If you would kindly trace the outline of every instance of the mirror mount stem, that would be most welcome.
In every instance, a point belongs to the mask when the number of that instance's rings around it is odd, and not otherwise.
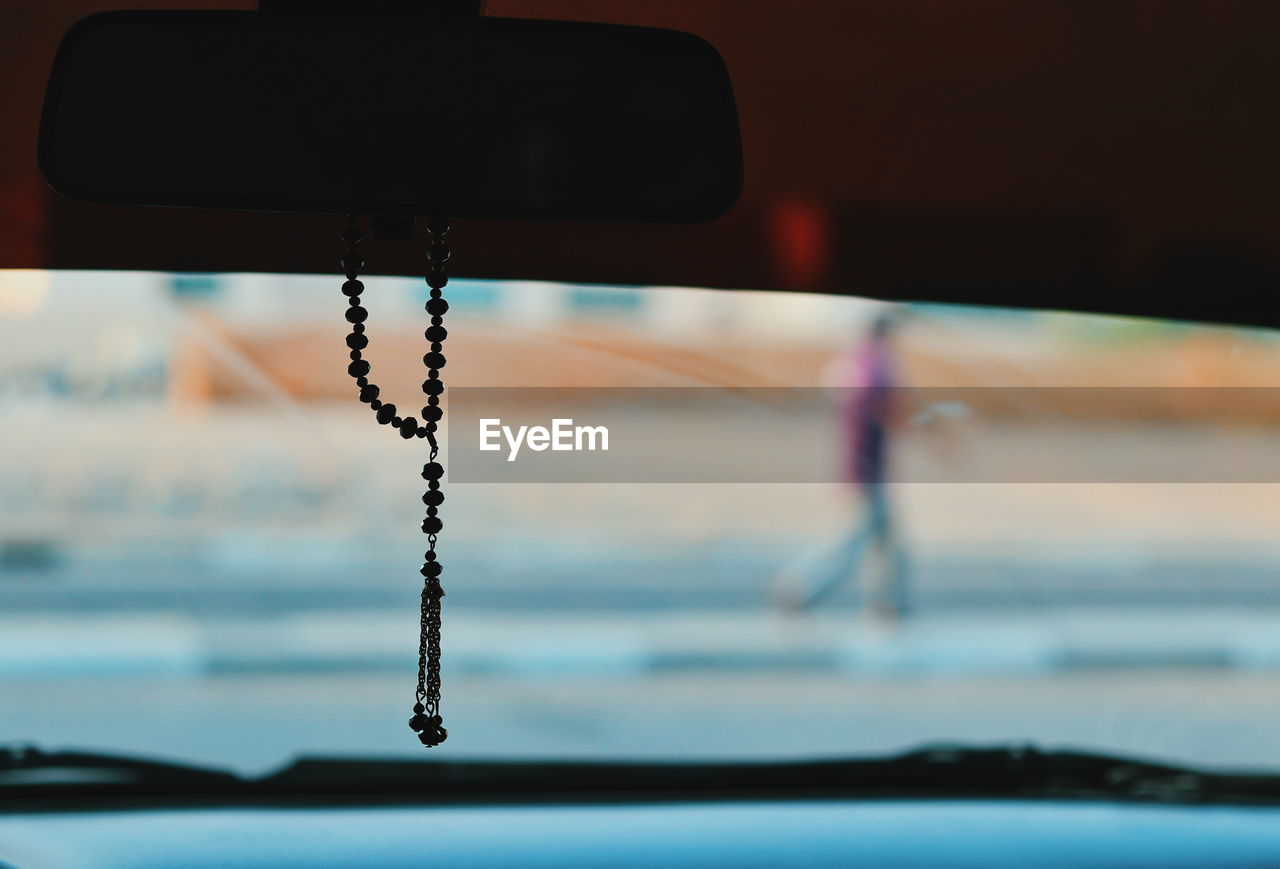
[[[259,0],[258,11],[270,14],[320,14],[331,15],[335,14],[377,17],[388,16],[419,16],[451,21],[470,19],[483,15],[485,0]]]

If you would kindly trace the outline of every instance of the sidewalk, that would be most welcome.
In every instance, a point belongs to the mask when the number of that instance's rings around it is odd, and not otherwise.
[[[1237,608],[1202,610],[1063,610],[1050,614],[966,613],[921,617],[895,629],[859,623],[849,615],[783,616],[767,613],[717,612],[557,617],[461,612],[446,615],[443,666],[453,676],[492,674],[512,676],[642,675],[685,670],[833,672],[875,677],[957,674],[983,676],[1050,674],[1084,669],[1189,667],[1255,671],[1280,669],[1280,613]],[[273,619],[197,619],[163,614],[123,617],[10,617],[0,620],[0,679],[93,676],[117,678],[190,678],[222,673],[410,671],[414,665],[418,621],[413,614],[359,611],[316,613]]]

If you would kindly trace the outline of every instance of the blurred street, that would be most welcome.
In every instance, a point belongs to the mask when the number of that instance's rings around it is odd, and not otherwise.
[[[1197,763],[1254,768],[1280,766],[1280,742],[1267,724],[1280,716],[1280,678],[1273,674],[1176,669],[1157,671],[1093,671],[1060,676],[932,677],[895,680],[788,673],[708,674],[696,671],[638,678],[481,676],[446,680],[444,716],[451,735],[439,758],[565,757],[652,758],[749,758],[860,755],[898,751],[925,742],[1033,742],[1043,747],[1082,747]],[[15,741],[106,749],[266,770],[297,754],[423,757],[406,724],[412,699],[412,666],[396,673],[228,675],[194,681],[172,680],[5,682],[0,728]]]
[[[632,412],[628,431],[687,463],[675,478],[721,460],[749,468],[787,454],[808,461],[826,483],[449,483],[443,512],[445,756],[710,757],[826,756],[897,751],[930,741],[1030,741],[1209,764],[1280,767],[1280,735],[1267,724],[1280,710],[1280,482],[1280,457],[1280,407],[1267,393],[1196,388],[1280,385],[1280,351],[1268,336],[1053,315],[934,314],[910,324],[902,356],[910,385],[1020,387],[998,414],[917,414],[893,446],[898,479],[968,482],[902,482],[889,490],[909,557],[907,617],[897,624],[867,618],[853,580],[811,614],[774,609],[779,579],[850,533],[856,502],[840,474],[843,445],[835,407],[811,402],[807,417]],[[377,430],[344,381],[340,318],[314,302],[317,279],[271,277],[60,276],[51,290],[34,276],[12,285],[22,306],[0,321],[0,657],[0,741],[107,749],[264,770],[300,753],[420,754],[405,723],[413,697],[421,561],[422,446]],[[868,302],[668,289],[654,291],[472,282],[457,289],[449,372],[450,386],[700,386],[732,393],[742,386],[820,386],[866,318]],[[389,279],[373,288],[388,332],[375,363],[388,394],[412,395],[420,378],[417,297]],[[1139,386],[1102,412],[1085,401],[1068,420],[1046,425],[1035,386]],[[996,461],[1031,469],[1021,483],[982,482]],[[1093,466],[1128,482],[1072,482],[1072,468]],[[630,479],[648,479],[660,453],[631,455]],[[113,321],[120,296],[139,316]],[[694,426],[715,451],[692,450]]]

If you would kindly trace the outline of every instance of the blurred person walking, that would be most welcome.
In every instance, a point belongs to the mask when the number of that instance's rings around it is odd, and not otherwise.
[[[890,624],[900,621],[907,611],[907,557],[890,500],[887,476],[891,438],[899,413],[893,345],[898,322],[893,313],[882,313],[873,320],[864,339],[851,355],[841,379],[840,419],[845,447],[844,476],[855,493],[855,504],[848,529],[832,545],[801,556],[780,573],[774,587],[774,600],[780,608],[794,611],[811,609],[848,584],[860,592],[862,614],[875,623]],[[866,573],[861,569],[868,554],[877,555],[878,569]]]

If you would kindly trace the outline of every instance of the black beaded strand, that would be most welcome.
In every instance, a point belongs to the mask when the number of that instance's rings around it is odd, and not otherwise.
[[[445,387],[438,374],[447,362],[441,351],[446,333],[442,317],[449,308],[441,290],[448,282],[446,265],[451,255],[443,240],[449,229],[448,222],[434,218],[428,224],[431,245],[428,252],[428,269],[426,279],[430,289],[425,308],[431,319],[424,335],[429,343],[429,352],[422,358],[429,372],[421,387],[428,401],[421,411],[424,423],[417,436],[427,438],[430,446],[429,460],[421,472],[429,487],[422,499],[427,509],[421,528],[429,540],[422,571],[424,582],[421,603],[420,641],[417,698],[409,724],[425,746],[436,746],[448,737],[439,713],[440,687],[441,598],[445,595],[439,579],[443,569],[435,553],[437,535],[444,527],[437,510],[445,499],[440,487],[445,468],[437,461],[439,449],[436,433],[438,424],[444,415],[439,401]]]
[[[422,475],[429,486],[422,499],[427,508],[422,530],[429,540],[421,572],[424,582],[421,598],[420,629],[416,699],[409,724],[425,747],[437,746],[448,738],[439,713],[440,693],[441,600],[445,595],[439,579],[443,569],[435,551],[437,536],[444,526],[437,512],[444,499],[440,484],[445,470],[438,460],[439,448],[436,433],[444,413],[439,402],[445,386],[438,376],[446,361],[441,351],[447,334],[442,320],[449,307],[441,291],[448,281],[446,265],[451,255],[443,240],[450,227],[445,220],[434,219],[427,225],[431,240],[427,281],[431,294],[425,306],[431,322],[424,335],[429,343],[429,352],[422,358],[429,372],[421,387],[428,400],[422,411],[422,426],[414,416],[402,418],[396,414],[396,405],[379,400],[380,388],[368,380],[371,368],[360,352],[369,344],[363,324],[369,314],[359,303],[364,286],[357,276],[364,264],[358,248],[363,236],[354,216],[349,216],[342,237],[347,247],[341,263],[347,279],[342,288],[350,300],[346,318],[353,326],[346,342],[351,351],[348,373],[355,379],[360,399],[375,411],[377,422],[394,426],[403,438],[427,438],[430,448],[428,463],[423,466]]]

